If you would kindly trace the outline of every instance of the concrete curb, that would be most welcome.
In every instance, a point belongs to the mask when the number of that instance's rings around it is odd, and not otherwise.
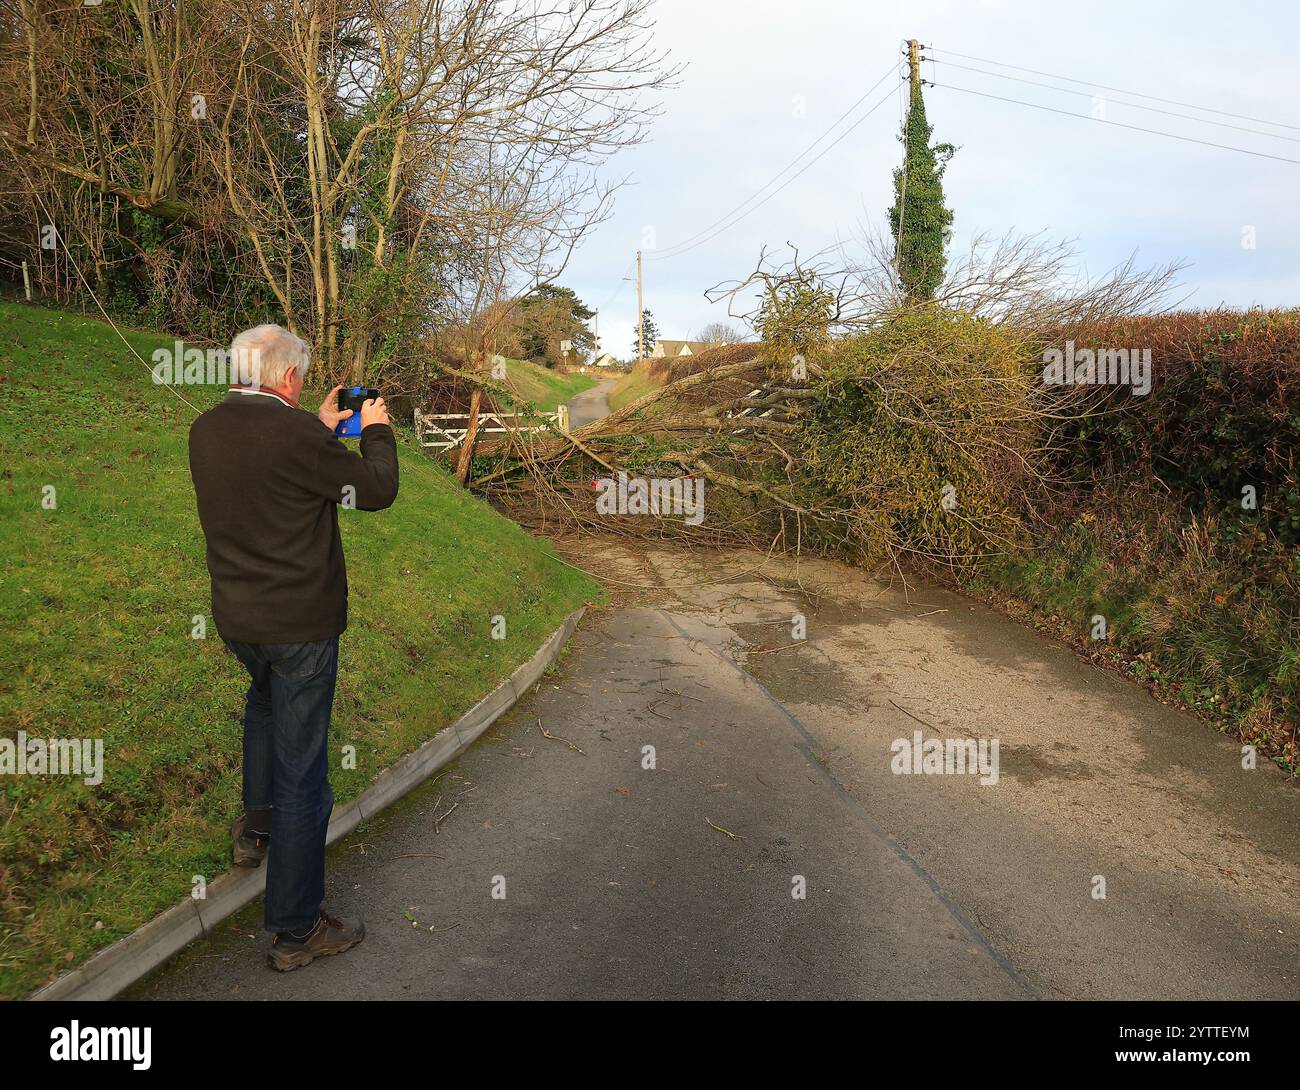
[[[28,996],[32,1000],[106,1000],[114,997],[193,942],[209,934],[216,925],[258,897],[265,889],[265,867],[230,871],[208,884],[204,901],[186,899]],[[463,752],[530,689],[557,658],[586,610],[573,611],[531,658],[451,725],[442,729],[420,747],[380,773],[362,795],[332,812],[326,844],[331,845],[355,830],[358,825],[414,789]]]

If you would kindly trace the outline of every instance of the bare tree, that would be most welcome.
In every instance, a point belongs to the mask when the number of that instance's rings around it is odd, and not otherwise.
[[[268,27],[250,13],[235,95],[244,116],[222,126],[219,159],[234,213],[252,241],[264,276],[294,324],[310,328],[328,367],[361,375],[379,322],[354,322],[345,363],[338,360],[350,254],[363,256],[363,267],[384,269],[418,251],[431,231],[444,233],[460,251],[477,255],[474,275],[461,299],[465,328],[492,332],[475,319],[498,303],[558,274],[581,235],[608,213],[614,186],[599,179],[598,168],[614,151],[640,139],[654,110],[644,94],[665,85],[673,74],[648,44],[644,20],[649,0],[432,0],[334,0],[326,4],[283,0],[285,16]],[[285,100],[306,119],[303,170],[271,138],[283,111],[255,98],[267,84],[258,71],[260,45],[282,68]],[[311,219],[299,227],[292,199],[305,170]],[[307,300],[290,299],[287,285],[296,269],[307,269]],[[351,122],[347,141],[340,138],[339,111]]]
[[[697,332],[694,339],[703,342],[713,345],[725,345],[739,343],[747,339],[745,332],[732,324],[719,321],[715,321],[707,324]]]
[[[457,310],[465,329],[492,330],[479,316],[559,274],[578,239],[607,213],[617,184],[602,175],[610,155],[641,139],[675,70],[651,43],[650,0],[273,0],[261,6],[132,1],[106,8],[57,7],[48,0],[4,0],[0,60],[0,142],[17,163],[0,203],[0,222],[19,225],[18,257],[57,211],[61,238],[106,266],[125,260],[174,285],[176,252],[191,254],[207,290],[271,301],[288,325],[313,341],[326,374],[362,376],[375,352]],[[166,226],[146,231],[121,210],[128,203]]]

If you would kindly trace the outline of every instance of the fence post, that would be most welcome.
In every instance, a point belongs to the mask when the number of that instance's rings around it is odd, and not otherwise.
[[[569,410],[567,404],[561,404],[557,406],[557,420],[561,431],[565,434],[569,434]]]

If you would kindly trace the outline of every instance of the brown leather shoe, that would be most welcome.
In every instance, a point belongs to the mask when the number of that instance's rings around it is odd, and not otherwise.
[[[254,868],[259,867],[266,858],[269,844],[269,837],[246,834],[245,830],[247,815],[243,815],[232,825],[233,849],[233,861],[236,866]]]
[[[365,936],[364,921],[339,919],[322,910],[317,925],[308,937],[302,940],[297,940],[284,933],[277,934],[268,955],[268,964],[275,970],[285,972],[307,965],[317,957],[332,956],[343,952],[360,943]]]

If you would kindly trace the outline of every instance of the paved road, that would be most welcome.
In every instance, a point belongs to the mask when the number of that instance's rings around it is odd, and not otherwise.
[[[574,396],[568,403],[569,408],[570,428],[574,429],[600,419],[610,413],[607,397],[618,379],[603,379],[595,386]]]
[[[741,556],[678,558],[662,552],[592,548],[589,560],[627,581],[677,586],[588,618],[561,667],[442,777],[345,841],[332,853],[329,879],[334,909],[364,914],[371,934],[358,950],[282,978],[263,967],[258,904],[136,990],[137,997],[919,998],[924,997],[1300,997],[1300,845],[1296,789],[1272,766],[1244,772],[1234,743],[1011,621],[955,596],[925,588],[908,595],[833,564],[807,563],[796,573]],[[891,744],[917,731],[928,737],[998,737],[1001,776],[985,787],[970,775],[894,775]],[[806,617],[808,641],[790,638],[797,614]]]

